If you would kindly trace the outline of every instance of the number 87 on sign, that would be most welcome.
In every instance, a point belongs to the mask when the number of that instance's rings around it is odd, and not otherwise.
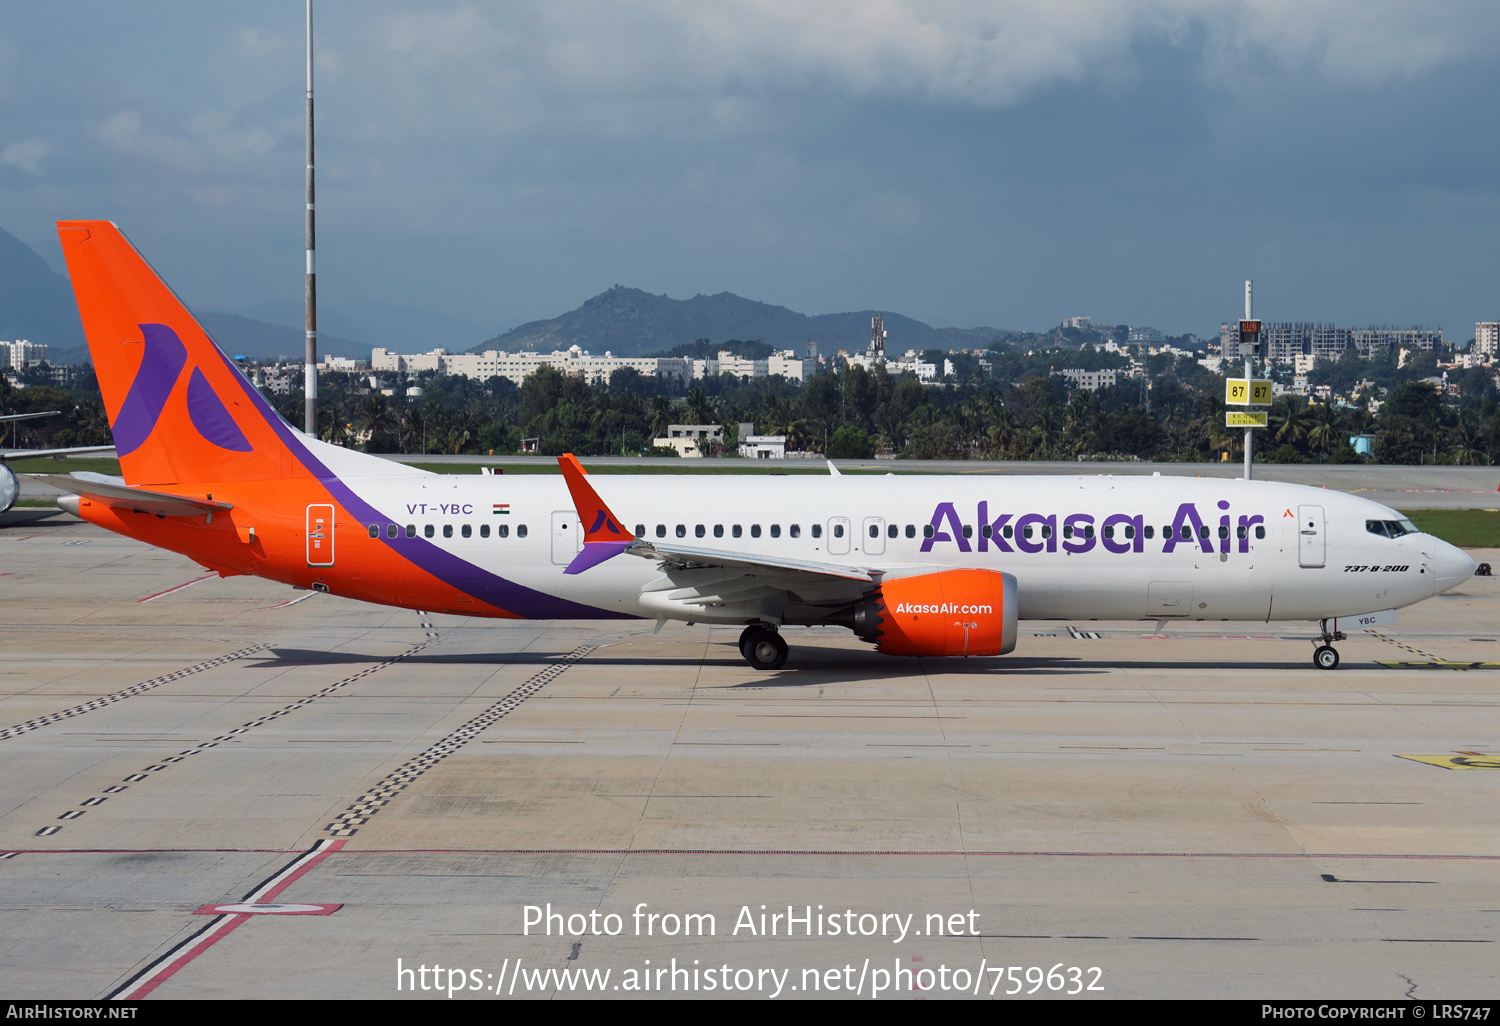
[[[1229,378],[1226,384],[1226,395],[1225,400],[1227,404],[1252,405],[1270,405],[1272,401],[1272,382],[1268,379],[1249,379]]]

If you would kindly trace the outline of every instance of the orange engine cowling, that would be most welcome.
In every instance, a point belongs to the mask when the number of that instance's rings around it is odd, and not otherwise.
[[[886,654],[917,656],[984,656],[1010,653],[1015,648],[1017,621],[1017,581],[1011,574],[983,569],[957,569],[887,581],[855,611],[849,626],[862,638],[875,643],[878,650]]]

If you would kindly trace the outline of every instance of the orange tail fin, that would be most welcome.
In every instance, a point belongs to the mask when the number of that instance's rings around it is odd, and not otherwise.
[[[277,416],[113,223],[105,221],[59,221],[61,242],[125,479],[131,485],[186,485],[195,483],[278,479],[300,475],[302,468],[271,419]]]

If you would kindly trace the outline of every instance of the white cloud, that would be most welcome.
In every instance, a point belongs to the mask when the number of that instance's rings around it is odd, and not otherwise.
[[[41,174],[40,161],[55,148],[44,139],[31,139],[23,142],[11,144],[0,151],[0,164],[8,165],[33,174]]]
[[[1500,5],[1468,0],[1215,0],[680,0],[645,0],[625,6],[610,0],[551,0],[546,4],[481,7],[465,3],[441,12],[390,16],[380,29],[383,46],[429,68],[478,61],[533,65],[560,85],[609,91],[654,91],[673,88],[766,91],[819,89],[836,94],[909,97],[989,106],[1008,104],[1049,85],[1112,73],[1143,37],[1202,47],[1205,74],[1227,80],[1270,73],[1309,72],[1340,82],[1372,84],[1413,76],[1487,52],[1500,40]]]
[[[180,171],[196,172],[203,170],[205,162],[195,146],[186,140],[159,134],[142,133],[140,113],[132,110],[122,110],[106,120],[100,131],[101,138],[108,144],[121,151],[159,163]]]

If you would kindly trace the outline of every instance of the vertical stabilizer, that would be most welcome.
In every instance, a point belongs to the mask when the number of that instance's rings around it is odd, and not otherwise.
[[[59,221],[60,237],[125,480],[132,485],[189,485],[194,483],[276,479],[306,474],[273,421],[279,418],[112,222],[103,221]]]

